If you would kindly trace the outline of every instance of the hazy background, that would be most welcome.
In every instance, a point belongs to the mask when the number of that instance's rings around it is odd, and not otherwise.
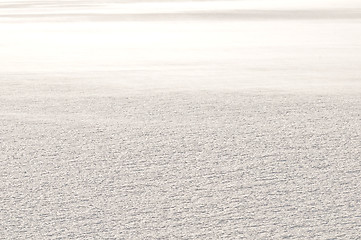
[[[245,85],[312,84],[338,84],[359,83],[361,33],[360,28],[360,3],[356,1],[319,0],[313,1],[286,1],[245,0],[241,1],[13,1],[0,3],[0,30],[3,34],[0,40],[1,59],[0,59],[2,79],[9,74],[57,73],[67,75],[79,74],[83,77],[94,76],[89,72],[106,73],[107,77],[101,81],[115,80],[118,84],[126,82],[135,83],[122,76],[129,70],[136,75],[151,74],[152,78],[139,77],[142,85],[155,84],[160,87],[170,86],[183,87],[195,86],[210,87],[232,87]]]

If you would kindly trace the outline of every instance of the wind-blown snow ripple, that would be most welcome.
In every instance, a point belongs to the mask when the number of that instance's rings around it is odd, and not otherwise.
[[[187,91],[132,94],[121,94],[110,91],[99,94],[98,88],[78,90],[74,87],[58,86],[52,88],[50,83],[47,87],[28,89],[27,93],[14,98],[9,91],[0,98],[0,186],[1,190],[0,203],[1,224],[0,235],[5,239],[171,239],[233,239],[237,238],[258,239],[358,239],[361,229],[360,187],[361,125],[361,99],[359,93],[308,93],[273,91]],[[22,89],[17,85],[2,84],[9,89]]]

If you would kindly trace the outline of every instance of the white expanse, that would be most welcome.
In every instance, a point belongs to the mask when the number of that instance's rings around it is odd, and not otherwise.
[[[259,0],[255,1],[44,1],[0,1],[0,239],[359,239],[361,230],[361,174],[361,4],[357,1],[318,0],[312,1]]]

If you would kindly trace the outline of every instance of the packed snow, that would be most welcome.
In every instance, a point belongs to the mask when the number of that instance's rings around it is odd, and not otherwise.
[[[359,239],[361,231],[361,20],[348,10],[337,16],[290,18],[285,15],[280,19],[271,17],[227,18],[208,18],[201,14],[196,18],[165,19],[160,18],[144,21],[115,18],[105,21],[78,19],[67,20],[54,17],[49,23],[42,18],[31,18],[8,15],[24,12],[31,1],[16,1],[0,11],[0,43],[0,239]],[[110,10],[105,2],[101,7],[73,6],[74,1],[68,1],[72,9],[90,12],[94,9]],[[38,1],[30,7],[40,12],[50,6]],[[195,7],[206,3],[199,1]]]

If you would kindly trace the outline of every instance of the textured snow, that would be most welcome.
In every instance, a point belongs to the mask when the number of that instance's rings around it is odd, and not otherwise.
[[[312,93],[292,91],[251,90],[237,91],[179,91],[123,93],[110,87],[81,84],[48,84],[16,80],[1,84],[2,92],[0,99],[0,126],[1,192],[0,203],[1,223],[0,234],[3,239],[165,239],[173,238],[188,239],[236,238],[257,239],[359,239],[361,230],[360,185],[361,157],[361,100],[359,92]]]
[[[107,22],[24,22],[20,19],[1,22],[0,56],[0,239],[335,239],[361,239],[361,231],[361,26],[357,8],[350,17],[327,17],[316,20],[312,17],[273,19],[191,20],[183,21],[122,21],[118,18]],[[34,8],[50,7],[59,1],[21,1],[16,6],[5,1],[3,12],[29,4]],[[78,1],[68,1],[71,7]],[[343,12],[341,16],[349,16],[350,12]]]

